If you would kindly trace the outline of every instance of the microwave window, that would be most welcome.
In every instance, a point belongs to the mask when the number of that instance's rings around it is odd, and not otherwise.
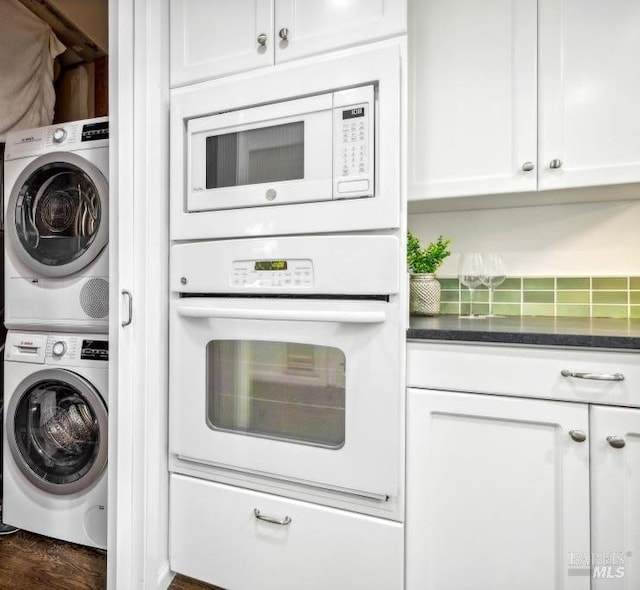
[[[304,122],[296,122],[220,135],[210,136],[206,138],[206,188],[211,189],[281,181],[304,179]]]
[[[207,422],[210,428],[331,448],[340,448],[345,442],[345,356],[341,350],[331,347],[288,342],[215,340],[207,344]]]

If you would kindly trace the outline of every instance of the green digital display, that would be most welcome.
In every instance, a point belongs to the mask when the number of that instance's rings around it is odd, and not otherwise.
[[[264,260],[262,261],[256,261],[254,267],[254,271],[278,271],[287,270],[287,260]]]

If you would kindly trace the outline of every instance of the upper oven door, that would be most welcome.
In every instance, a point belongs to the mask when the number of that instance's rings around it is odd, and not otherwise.
[[[332,199],[332,161],[333,95],[329,93],[318,96],[195,119],[188,122],[189,162],[188,208],[190,212],[251,207],[309,201],[328,200]]]
[[[400,337],[397,305],[381,301],[334,301],[261,299],[183,298],[172,302],[170,451],[178,458],[381,499],[398,494],[401,444]]]

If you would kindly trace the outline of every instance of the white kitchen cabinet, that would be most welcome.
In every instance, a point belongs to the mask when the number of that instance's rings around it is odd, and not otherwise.
[[[109,237],[110,287],[109,365],[108,549],[106,589],[111,590],[156,590],[168,588],[172,577],[169,566],[167,431],[168,391],[168,336],[169,182],[167,165],[169,148],[169,103],[168,0],[133,1],[116,0],[109,3],[110,28],[109,80],[110,96],[110,167]]]
[[[224,0],[171,0],[171,86],[179,86],[249,70],[400,34],[406,32],[406,0],[238,0],[230,2]]]
[[[536,398],[607,405],[640,407],[640,358],[637,351],[609,351],[574,348],[563,350],[538,346],[493,346],[480,343],[423,342],[410,342],[407,350],[408,386],[413,387]],[[580,373],[608,376],[612,379],[586,379],[578,377]]]
[[[170,488],[171,565],[174,571],[233,590],[403,590],[403,524],[273,495],[178,475],[172,473]]]
[[[537,144],[536,115],[536,0],[411,0],[409,4],[409,81],[408,194],[410,199],[536,190],[536,173],[521,169],[526,162],[535,163]]]
[[[481,395],[410,389],[408,393],[407,498],[406,531],[406,590],[527,590],[554,589],[589,590],[589,577],[570,576],[568,568],[569,552],[589,553],[589,445],[572,439],[588,432],[588,410],[586,405]]]
[[[170,74],[172,87],[269,65],[273,63],[272,35],[273,31],[273,0],[186,0],[170,0],[170,47],[171,63]],[[264,45],[259,42],[265,38]]]
[[[410,341],[407,353],[408,400],[407,405],[406,590],[490,589],[523,588],[555,588],[559,590],[637,590],[640,586],[640,381],[637,351],[613,351]]]
[[[636,182],[640,181],[640,75],[636,62],[640,47],[637,25],[640,20],[640,3],[629,0],[502,0],[409,0],[409,92],[408,197],[413,200],[470,195],[493,194]]]
[[[590,439],[591,465],[592,535],[593,573],[592,590],[634,590],[640,588],[640,410],[636,409],[595,406],[591,406],[591,428]]]
[[[539,0],[539,125],[538,189],[546,189],[624,183],[640,181],[640,69],[638,63],[640,52],[640,2],[632,0]]]

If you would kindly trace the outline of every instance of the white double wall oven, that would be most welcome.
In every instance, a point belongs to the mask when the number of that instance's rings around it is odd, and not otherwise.
[[[400,164],[401,45],[389,41],[367,49],[354,49],[283,66],[172,91],[171,187],[170,468],[175,473],[269,492],[395,520],[402,521],[404,409],[401,381],[404,335],[401,313]]]

